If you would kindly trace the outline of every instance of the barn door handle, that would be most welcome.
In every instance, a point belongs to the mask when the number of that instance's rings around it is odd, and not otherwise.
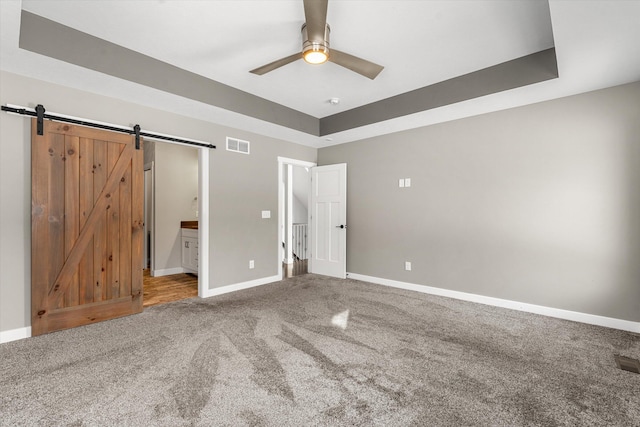
[[[343,229],[347,227],[346,225],[338,225],[340,226],[336,226],[336,228],[340,228]]]

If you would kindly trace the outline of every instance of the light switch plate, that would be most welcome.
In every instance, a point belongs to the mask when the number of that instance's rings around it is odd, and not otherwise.
[[[410,178],[406,178],[404,179],[405,185],[405,187],[411,187],[411,180]]]
[[[405,186],[405,180],[403,179],[399,179],[399,186],[400,188],[404,188]]]
[[[263,210],[262,213],[262,218],[265,219],[271,218],[271,211],[269,210]]]
[[[411,263],[411,262],[406,261],[405,264],[405,270],[407,271],[411,271],[412,268]]]

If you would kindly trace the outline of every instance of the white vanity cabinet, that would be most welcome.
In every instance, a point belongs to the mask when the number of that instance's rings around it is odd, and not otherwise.
[[[198,237],[198,230],[196,229],[181,228],[182,258],[182,268],[188,273],[198,274],[198,248],[199,244]]]

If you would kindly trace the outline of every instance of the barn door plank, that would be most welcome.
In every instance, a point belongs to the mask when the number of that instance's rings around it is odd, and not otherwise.
[[[50,313],[48,321],[49,325],[52,330],[58,330],[71,328],[79,325],[93,323],[102,321],[131,314],[131,296],[118,298],[108,302],[108,304],[104,302],[93,303],[73,308],[66,308]]]
[[[132,176],[131,167],[128,168],[120,182],[120,213],[121,211],[119,226],[120,226],[119,235],[120,239],[119,244],[119,263],[120,275],[123,279],[131,276],[132,272],[131,264],[132,254],[131,250],[132,246],[132,241],[129,237],[132,229]],[[131,281],[125,280],[120,280],[119,295],[131,295]]]
[[[76,136],[66,136],[63,162],[65,167],[64,192],[64,225],[65,229],[64,233],[65,247],[64,252],[66,260],[78,237],[80,228],[80,187],[79,138]],[[77,270],[71,279],[67,290],[64,297],[64,307],[74,306],[78,304],[79,298],[79,271]]]
[[[32,150],[32,219],[31,242],[32,252],[39,255],[38,263],[32,257],[32,268],[31,277],[32,281],[31,304],[31,313],[32,335],[39,335],[45,332],[47,327],[46,321],[38,321],[44,315],[44,309],[47,305],[48,284],[50,280],[51,260],[52,255],[49,223],[48,219],[50,210],[49,199],[49,187],[51,164],[51,158],[55,154],[50,140],[44,136],[37,135],[35,121],[33,121],[31,129],[33,144],[43,148],[36,150]]]
[[[79,229],[84,228],[87,219],[94,205],[94,182],[93,178],[94,150],[94,141],[87,138],[80,138],[79,173],[80,178],[79,189]],[[94,288],[93,270],[94,250],[94,243],[92,238],[79,265],[79,281],[80,285],[79,304],[87,304],[93,302]]]
[[[132,273],[131,292],[133,299],[133,303],[138,310],[142,310],[143,281],[142,272],[143,249],[144,229],[144,208],[143,204],[144,198],[144,171],[143,167],[134,167],[132,170],[132,195],[131,199],[132,203],[132,221],[131,228],[132,232],[131,243],[131,269]],[[135,150],[133,154],[133,164],[138,164],[143,165],[143,150]]]
[[[50,260],[49,281],[55,280],[57,271],[61,268],[64,263],[65,258],[64,243],[64,193],[65,171],[64,159],[65,153],[65,136],[62,134],[52,134],[48,134],[49,152],[50,156],[49,183],[49,195],[48,199],[49,213],[48,218],[50,230],[50,237],[49,241],[50,251]],[[56,301],[54,305],[57,308],[61,308],[65,305],[63,301]]]
[[[105,244],[107,232],[106,229],[106,211],[104,214],[105,220],[96,225],[96,230],[94,234],[94,252],[93,267],[94,301],[101,301],[105,299],[106,269],[106,261],[107,257]],[[107,163],[107,142],[98,140],[94,142],[94,162],[93,166],[94,172],[94,186],[93,190],[94,198],[94,205],[106,183],[108,174]]]
[[[117,186],[112,192],[109,206],[107,209],[107,250],[106,293],[106,299],[111,299],[119,297],[120,267],[119,269],[120,259],[119,255],[120,251],[120,186],[119,182]],[[120,157],[122,150],[125,147],[121,144],[109,142],[107,152],[107,161],[109,173],[113,173],[116,163]]]

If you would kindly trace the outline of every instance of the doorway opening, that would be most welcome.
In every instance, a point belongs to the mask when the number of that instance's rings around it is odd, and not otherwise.
[[[278,256],[278,275],[283,278],[288,278],[308,273],[309,235],[309,206],[310,168],[315,166],[315,163],[279,157],[278,162],[279,203],[278,212],[279,235]]]
[[[208,168],[209,151],[204,148],[199,149],[188,146],[157,141],[145,141],[145,206],[143,306],[147,307],[197,296],[203,297],[208,275],[208,263],[198,261],[208,259]]]

